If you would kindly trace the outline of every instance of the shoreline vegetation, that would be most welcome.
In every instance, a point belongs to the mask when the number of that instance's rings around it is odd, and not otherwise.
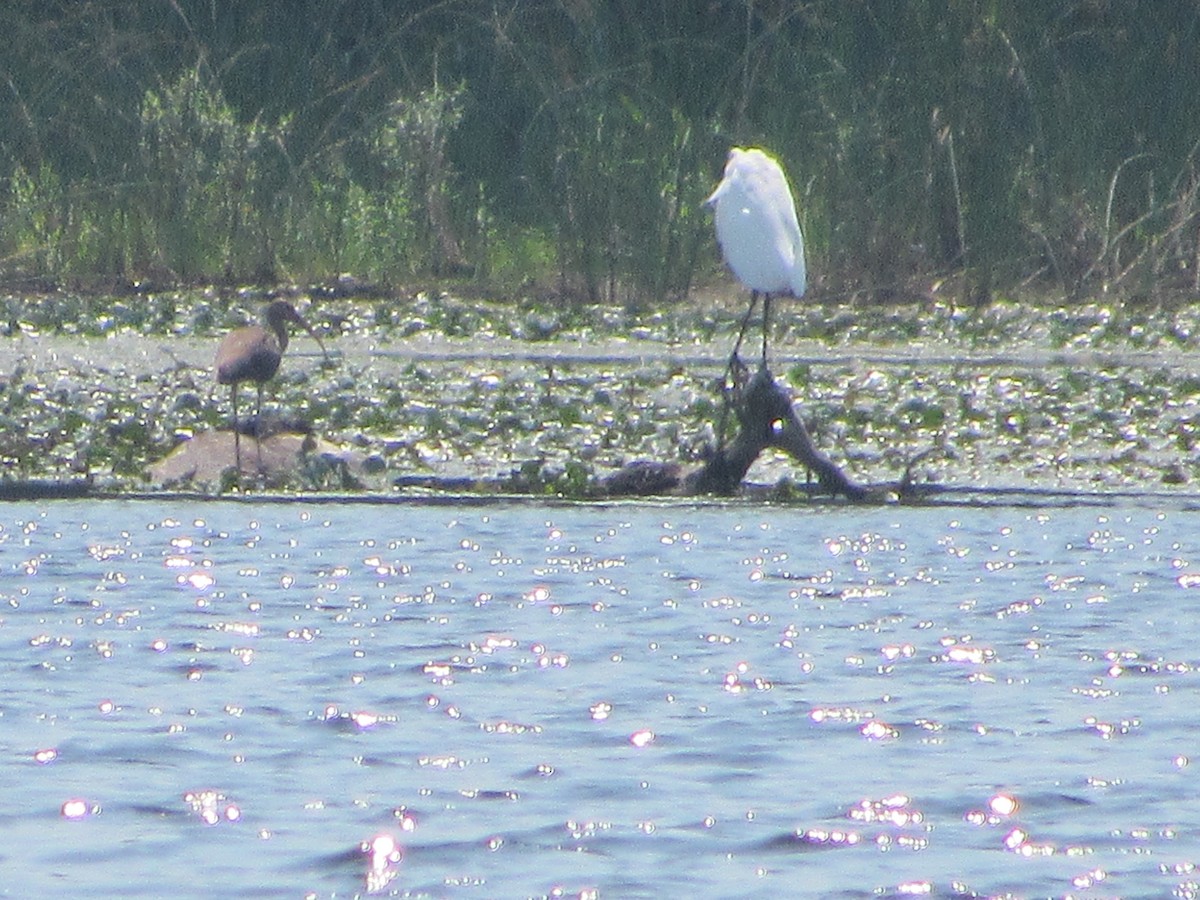
[[[1055,3],[822,0],[801,4],[659,0],[634,4],[573,0],[364,3],[359,0],[281,0],[252,4],[207,0],[77,0],[71,3],[6,4],[0,15],[9,43],[0,113],[0,276],[49,284],[323,283],[347,272],[389,289],[437,277],[511,296],[534,294],[554,304],[607,303],[647,309],[684,301],[721,268],[702,200],[716,183],[730,145],[760,145],[775,153],[793,179],[817,294],[859,302],[904,301],[935,283],[953,285],[962,306],[1032,291],[1076,298],[1107,294],[1137,302],[1200,287],[1200,6],[1156,0],[1064,0]]]

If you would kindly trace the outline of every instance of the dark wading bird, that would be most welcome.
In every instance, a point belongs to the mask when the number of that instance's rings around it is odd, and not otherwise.
[[[773,295],[781,294],[802,297],[806,289],[806,269],[803,242],[793,196],[782,168],[776,160],[761,150],[734,148],[730,151],[721,182],[704,203],[714,208],[716,235],[726,261],[739,281],[752,292],[750,306],[742,321],[730,362],[731,370],[738,358],[738,351],[759,296],[764,295],[762,363],[766,368],[770,303]]]
[[[242,381],[253,381],[257,388],[255,435],[261,469],[260,417],[263,385],[276,374],[288,342],[287,323],[294,323],[304,328],[317,342],[327,360],[328,355],[320,338],[289,301],[275,300],[267,306],[264,315],[266,327],[256,325],[236,329],[225,336],[218,349],[215,360],[217,379],[221,385],[231,385],[231,395],[237,471],[241,473],[240,436],[237,402],[238,386]]]

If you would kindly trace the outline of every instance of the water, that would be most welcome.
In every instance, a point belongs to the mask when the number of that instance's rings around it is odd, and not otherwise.
[[[1195,896],[1200,848],[1194,613],[1200,578],[1200,516],[1183,508],[800,509],[745,506],[345,505],[150,502],[0,506],[0,895],[16,897],[683,896]]]

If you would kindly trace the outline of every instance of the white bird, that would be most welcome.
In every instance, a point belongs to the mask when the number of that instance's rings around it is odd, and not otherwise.
[[[721,181],[704,203],[714,208],[716,235],[727,263],[741,283],[752,291],[750,306],[742,322],[731,360],[735,359],[760,292],[764,296],[762,365],[766,367],[768,322],[772,295],[783,294],[802,298],[806,289],[806,268],[803,241],[792,193],[783,169],[775,159],[760,149],[732,148]]]

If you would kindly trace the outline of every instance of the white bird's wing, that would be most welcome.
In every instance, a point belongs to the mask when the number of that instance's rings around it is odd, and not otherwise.
[[[740,280],[752,289],[770,292],[789,292],[802,297],[806,286],[806,272],[802,237],[791,192],[782,169],[776,161],[761,151],[735,148],[731,153],[722,181],[706,202],[716,207],[716,227],[718,239],[728,263]]]
[[[747,167],[746,178],[748,192],[753,199],[752,206],[760,211],[762,233],[773,241],[774,251],[787,273],[788,286],[795,296],[802,297],[806,288],[806,268],[802,236],[792,193],[782,168],[764,153],[756,152]]]

